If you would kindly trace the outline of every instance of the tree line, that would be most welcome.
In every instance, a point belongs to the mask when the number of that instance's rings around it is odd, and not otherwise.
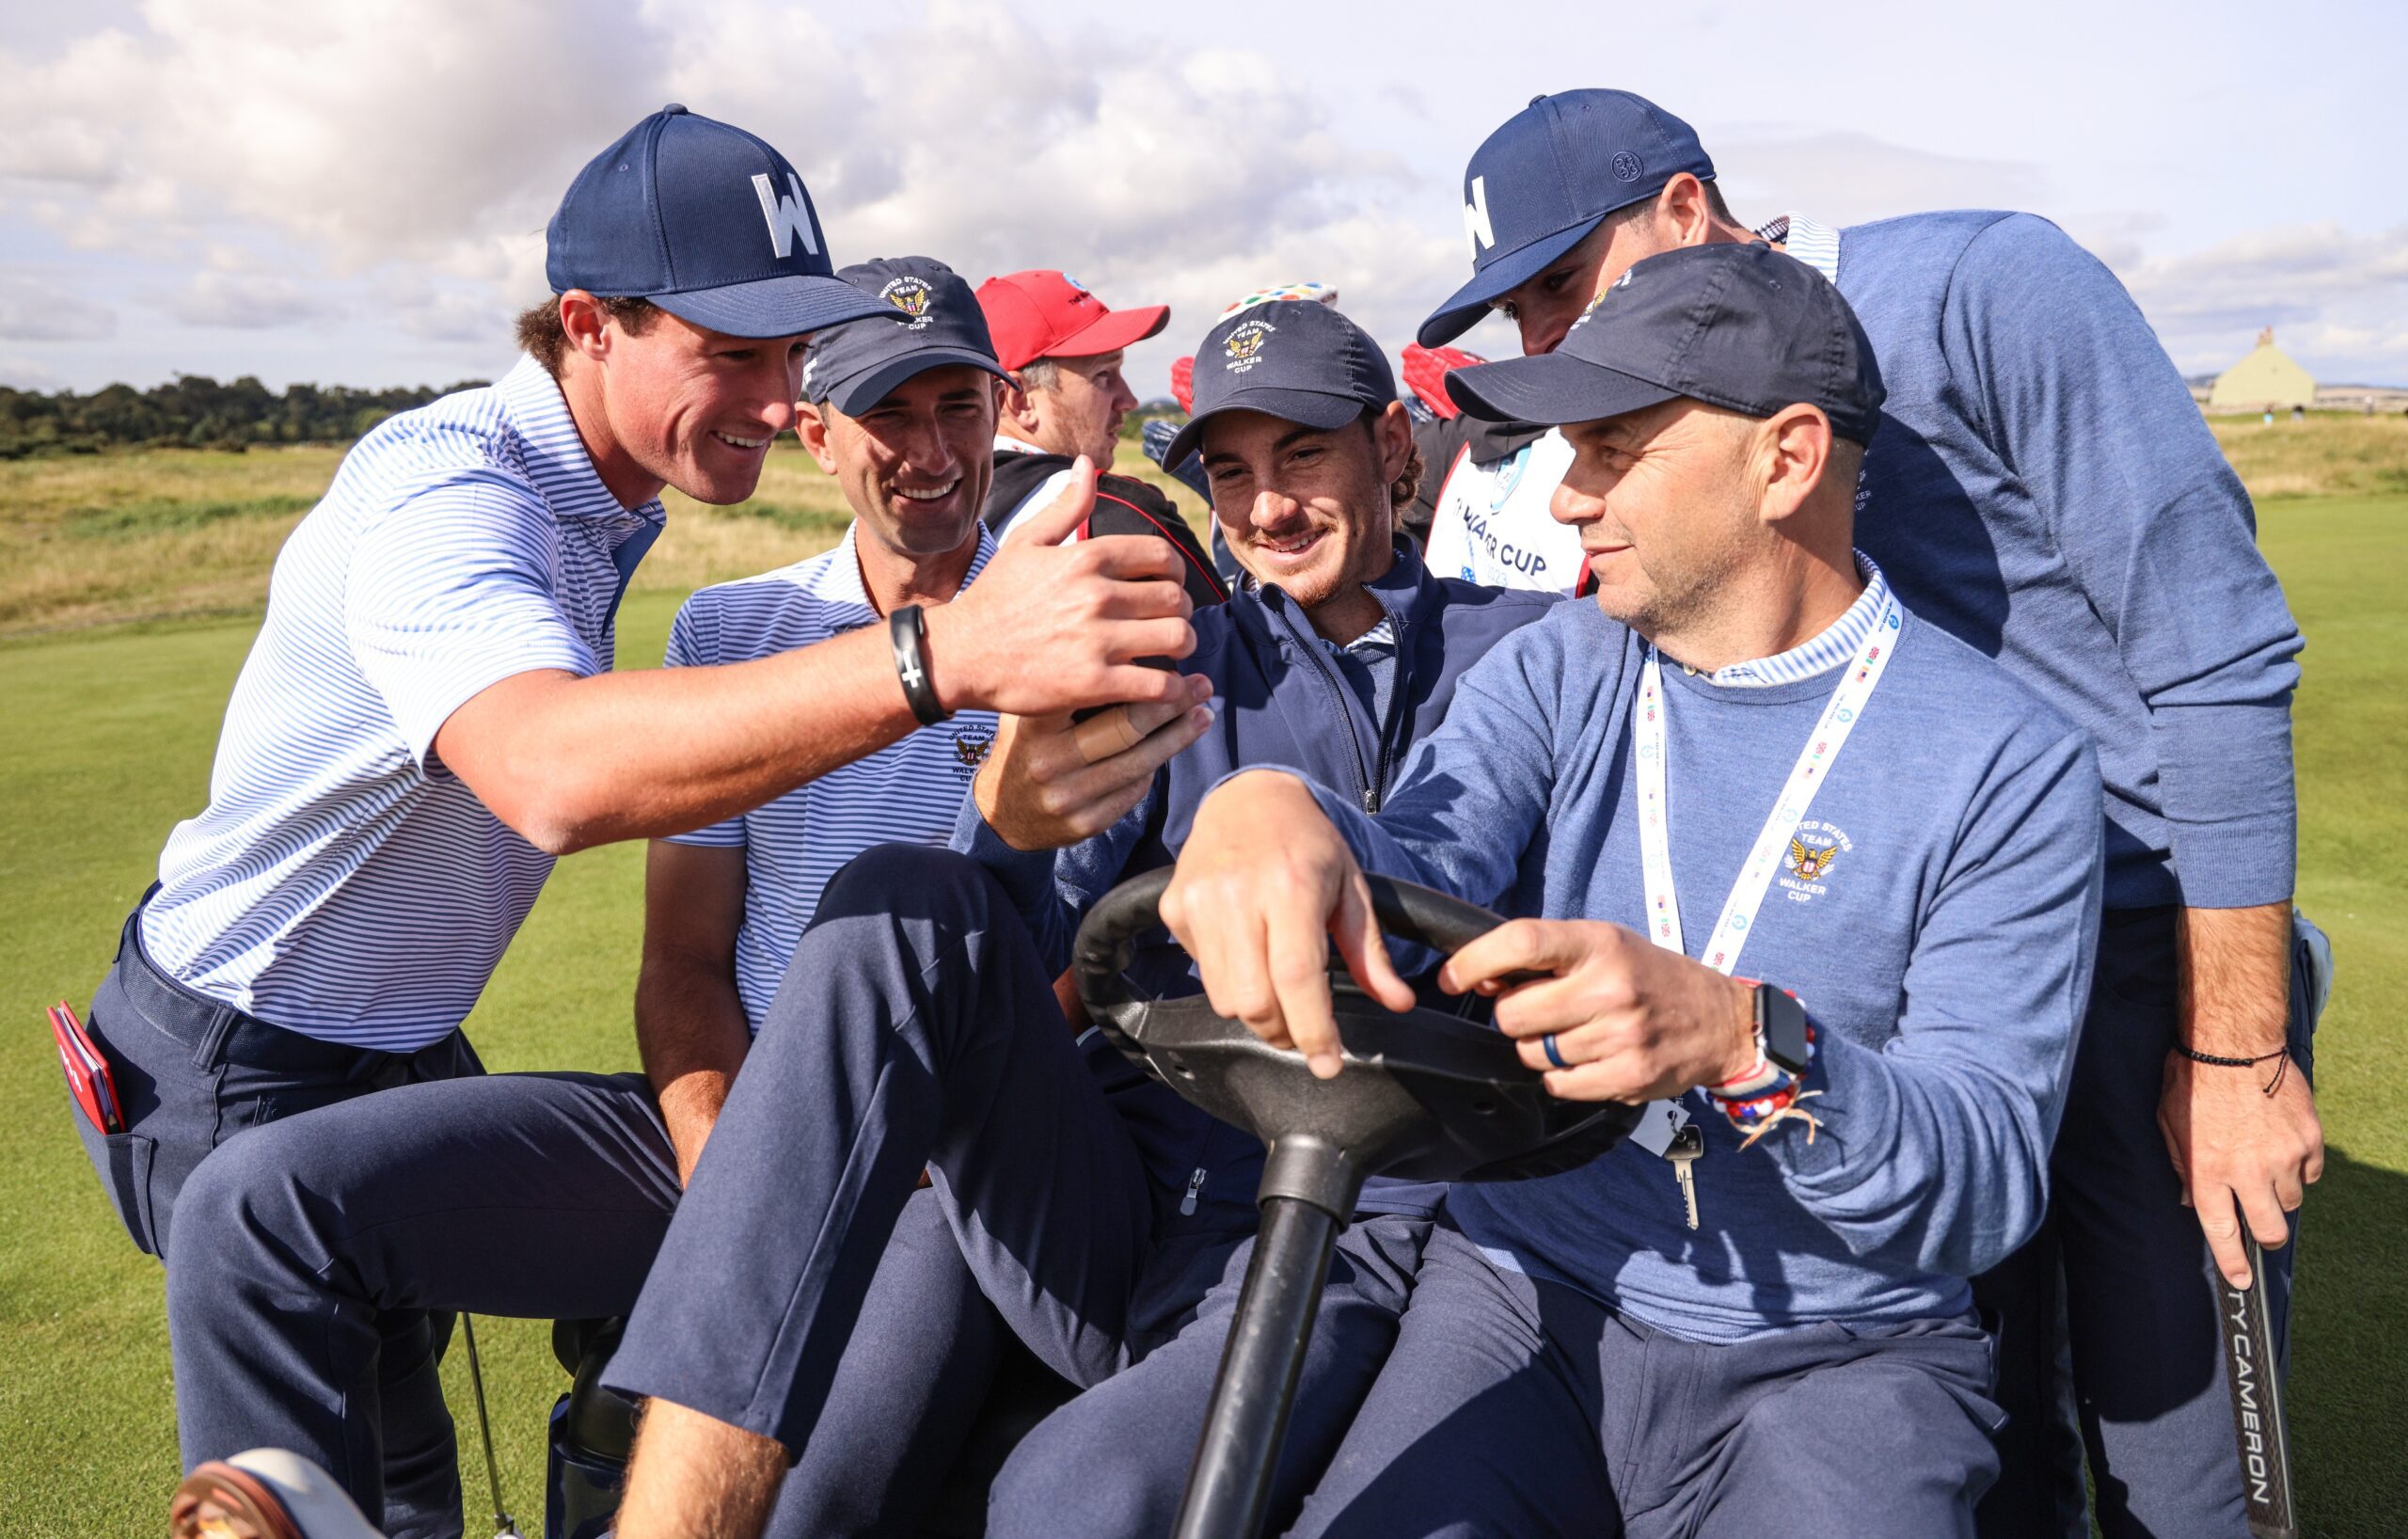
[[[366,433],[384,419],[483,381],[467,381],[438,389],[427,387],[372,389],[294,383],[280,393],[269,391],[255,375],[222,384],[206,375],[179,375],[169,382],[142,390],[119,383],[87,395],[68,390],[48,393],[0,387],[0,460],[48,452],[95,452],[117,447],[174,445],[241,450],[256,445],[310,442],[346,442]]]

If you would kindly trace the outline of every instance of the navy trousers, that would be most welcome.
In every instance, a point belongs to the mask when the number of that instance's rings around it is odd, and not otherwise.
[[[127,1128],[105,1137],[78,1113],[76,1127],[116,1212],[136,1246],[166,1261],[171,1293],[192,1250],[175,1222],[187,1183],[214,1149],[298,1114],[334,1106],[373,1091],[483,1074],[476,1055],[457,1031],[416,1054],[398,1055],[321,1041],[275,1026],[182,987],[148,959],[141,946],[137,908],[121,931],[118,956],[91,1003],[87,1026],[108,1063]],[[452,1425],[441,1392],[438,1364],[452,1324],[450,1314],[399,1309],[378,1317],[372,1391],[390,1422],[379,1483],[401,1532],[459,1531],[461,1502]],[[184,1466],[255,1444],[198,1447],[186,1438]]]
[[[459,1533],[461,1522],[451,1422],[427,1420],[442,1401],[395,1403],[385,1394],[392,1321],[443,1310],[551,1318],[622,1313],[633,1300],[677,1192],[673,1159],[642,1075],[515,1074],[403,1086],[259,1127],[227,1143],[200,1164],[183,1189],[167,1292],[182,1452],[187,1465],[259,1446],[286,1447],[321,1464],[397,1539]],[[454,1468],[448,1511],[436,1508],[393,1477],[396,1450],[424,1450]]]
[[[396,1089],[257,1130],[205,1161],[185,1193],[186,1228],[169,1286],[182,1445],[188,1463],[261,1445],[293,1449],[327,1468],[396,1539],[460,1532],[456,1485],[449,1513],[398,1501],[389,1483],[395,1441],[417,1447],[429,1434],[381,1393],[389,1319],[436,1309],[547,1319],[626,1314],[633,1306],[677,1198],[673,1156],[642,1075],[509,1074]],[[932,1199],[927,1193],[907,1205],[867,1294],[860,1349],[844,1354],[838,1382],[845,1400],[783,1498],[771,1531],[784,1536],[872,1533],[951,1460],[978,1407],[1002,1337]],[[440,1456],[454,1461],[446,1421]]]
[[[1651,1330],[1579,1292],[1503,1269],[1443,1221],[1432,1233],[1394,1350],[1291,1533],[1387,1539],[1431,1536],[1745,1539],[1779,1534],[1935,1539],[1972,1533],[1972,1502],[1997,1468],[1988,1435],[2000,1413],[1986,1396],[1991,1367],[1988,1337],[1970,1322],[1934,1321],[1887,1326],[1815,1325],[1738,1344],[1698,1343]]]
[[[1081,1387],[1101,1384],[1169,1341],[1218,1360],[1209,1294],[1236,1288],[1247,1255],[1244,1231],[1166,1230],[1157,1208],[1165,1189],[1149,1173],[1144,1118],[1127,1115],[1130,1098],[1167,1092],[1133,1076],[1099,1075],[1063,1023],[1048,975],[1006,897],[982,866],[944,850],[889,846],[864,854],[830,882],[691,1182],[605,1382],[626,1392],[660,1396],[781,1442],[807,1463],[842,1388],[835,1379],[846,1344],[863,1335],[865,1285],[923,1166],[967,1269],[1006,1326],[1048,1366]],[[1400,1309],[1423,1220],[1371,1220],[1354,1226],[1334,1272],[1328,1357],[1370,1351],[1386,1339],[1347,1317]],[[1156,1461],[1174,1504],[1195,1445],[1191,1431],[1162,1439]],[[1058,1474],[1049,1455],[1016,1456],[995,1511],[1011,1516],[1018,1476]],[[1083,1501],[1048,1515],[1047,1532],[1087,1524]],[[1307,1386],[1314,1405],[1344,1398]]]
[[[1017,1448],[990,1489],[988,1539],[1109,1539],[1170,1532],[1175,1523],[1254,1245],[1251,1214],[1244,1231],[1196,1243],[1174,1237],[1151,1260],[1142,1290],[1152,1302],[1134,1345],[1134,1364],[1074,1398],[1038,1426]],[[1404,1214],[1358,1214],[1334,1253],[1266,1509],[1266,1529],[1275,1532],[1291,1519],[1345,1435],[1396,1339],[1432,1220]]]
[[[2109,911],[2103,922],[2096,979],[2052,1166],[2052,1210],[2041,1232],[2004,1265],[1975,1281],[1976,1298],[2000,1335],[2001,1401],[2010,1414],[2000,1481],[1979,1513],[1984,1539],[2084,1534],[2082,1458],[2088,1456],[2099,1529],[2110,1539],[2245,1539],[2244,1498],[2217,1320],[2218,1274],[2156,1123],[2164,1063],[2178,1031],[2175,909]],[[2286,1362],[2294,1244],[2264,1255],[2279,1362]],[[2303,1070],[2312,1071],[2305,968],[2294,963],[2290,1046]],[[2068,1368],[2078,1436],[2062,1411]]]
[[[783,1483],[764,1539],[913,1539],[945,1472],[962,1452],[1008,1347],[1008,1326],[981,1293],[932,1189],[922,1189],[909,1198],[880,1259],[855,1331],[840,1357],[827,1413]]]

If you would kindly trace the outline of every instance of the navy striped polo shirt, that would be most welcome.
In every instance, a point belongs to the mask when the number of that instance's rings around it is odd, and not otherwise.
[[[594,675],[611,666],[614,611],[627,574],[662,525],[660,503],[623,509],[596,474],[555,380],[530,358],[492,387],[456,393],[387,420],[351,449],[325,498],[298,525],[276,561],[265,619],[230,700],[205,809],[171,833],[139,930],[149,958],[189,989],[296,1033],[371,1048],[407,1053],[443,1038],[467,1016],[551,870],[553,860],[500,821],[432,753],[436,731],[457,707],[498,680],[538,669]]]
[[[742,849],[747,852],[745,906],[735,956],[738,994],[749,1023],[758,1029],[828,880],[856,856],[880,843],[948,844],[967,789],[995,734],[991,712],[966,710],[826,774],[752,811],[673,839],[682,844]],[[671,667],[736,663],[811,645],[879,619],[865,593],[856,552],[857,521],[837,547],[766,575],[700,590],[683,606],[673,627],[666,661]],[[976,579],[995,549],[994,536],[980,523],[979,544],[962,587]]]

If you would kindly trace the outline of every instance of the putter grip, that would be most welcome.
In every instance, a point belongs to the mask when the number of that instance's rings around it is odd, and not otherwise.
[[[2242,1237],[2253,1285],[2244,1291],[2218,1278],[2221,1324],[2237,1451],[2242,1472],[2246,1524],[2254,1539],[2297,1539],[2300,1530],[2291,1474],[2289,1428],[2283,1402],[2280,1364],[2275,1352],[2263,1252],[2244,1223]]]

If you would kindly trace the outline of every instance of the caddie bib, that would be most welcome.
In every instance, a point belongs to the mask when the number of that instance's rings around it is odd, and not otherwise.
[[[1577,530],[1553,520],[1548,511],[1549,499],[1571,467],[1574,452],[1560,431],[1552,429],[1502,460],[1482,466],[1470,461],[1468,448],[1459,453],[1440,490],[1430,529],[1427,565],[1434,575],[1492,586],[1574,594],[1584,563]]]

